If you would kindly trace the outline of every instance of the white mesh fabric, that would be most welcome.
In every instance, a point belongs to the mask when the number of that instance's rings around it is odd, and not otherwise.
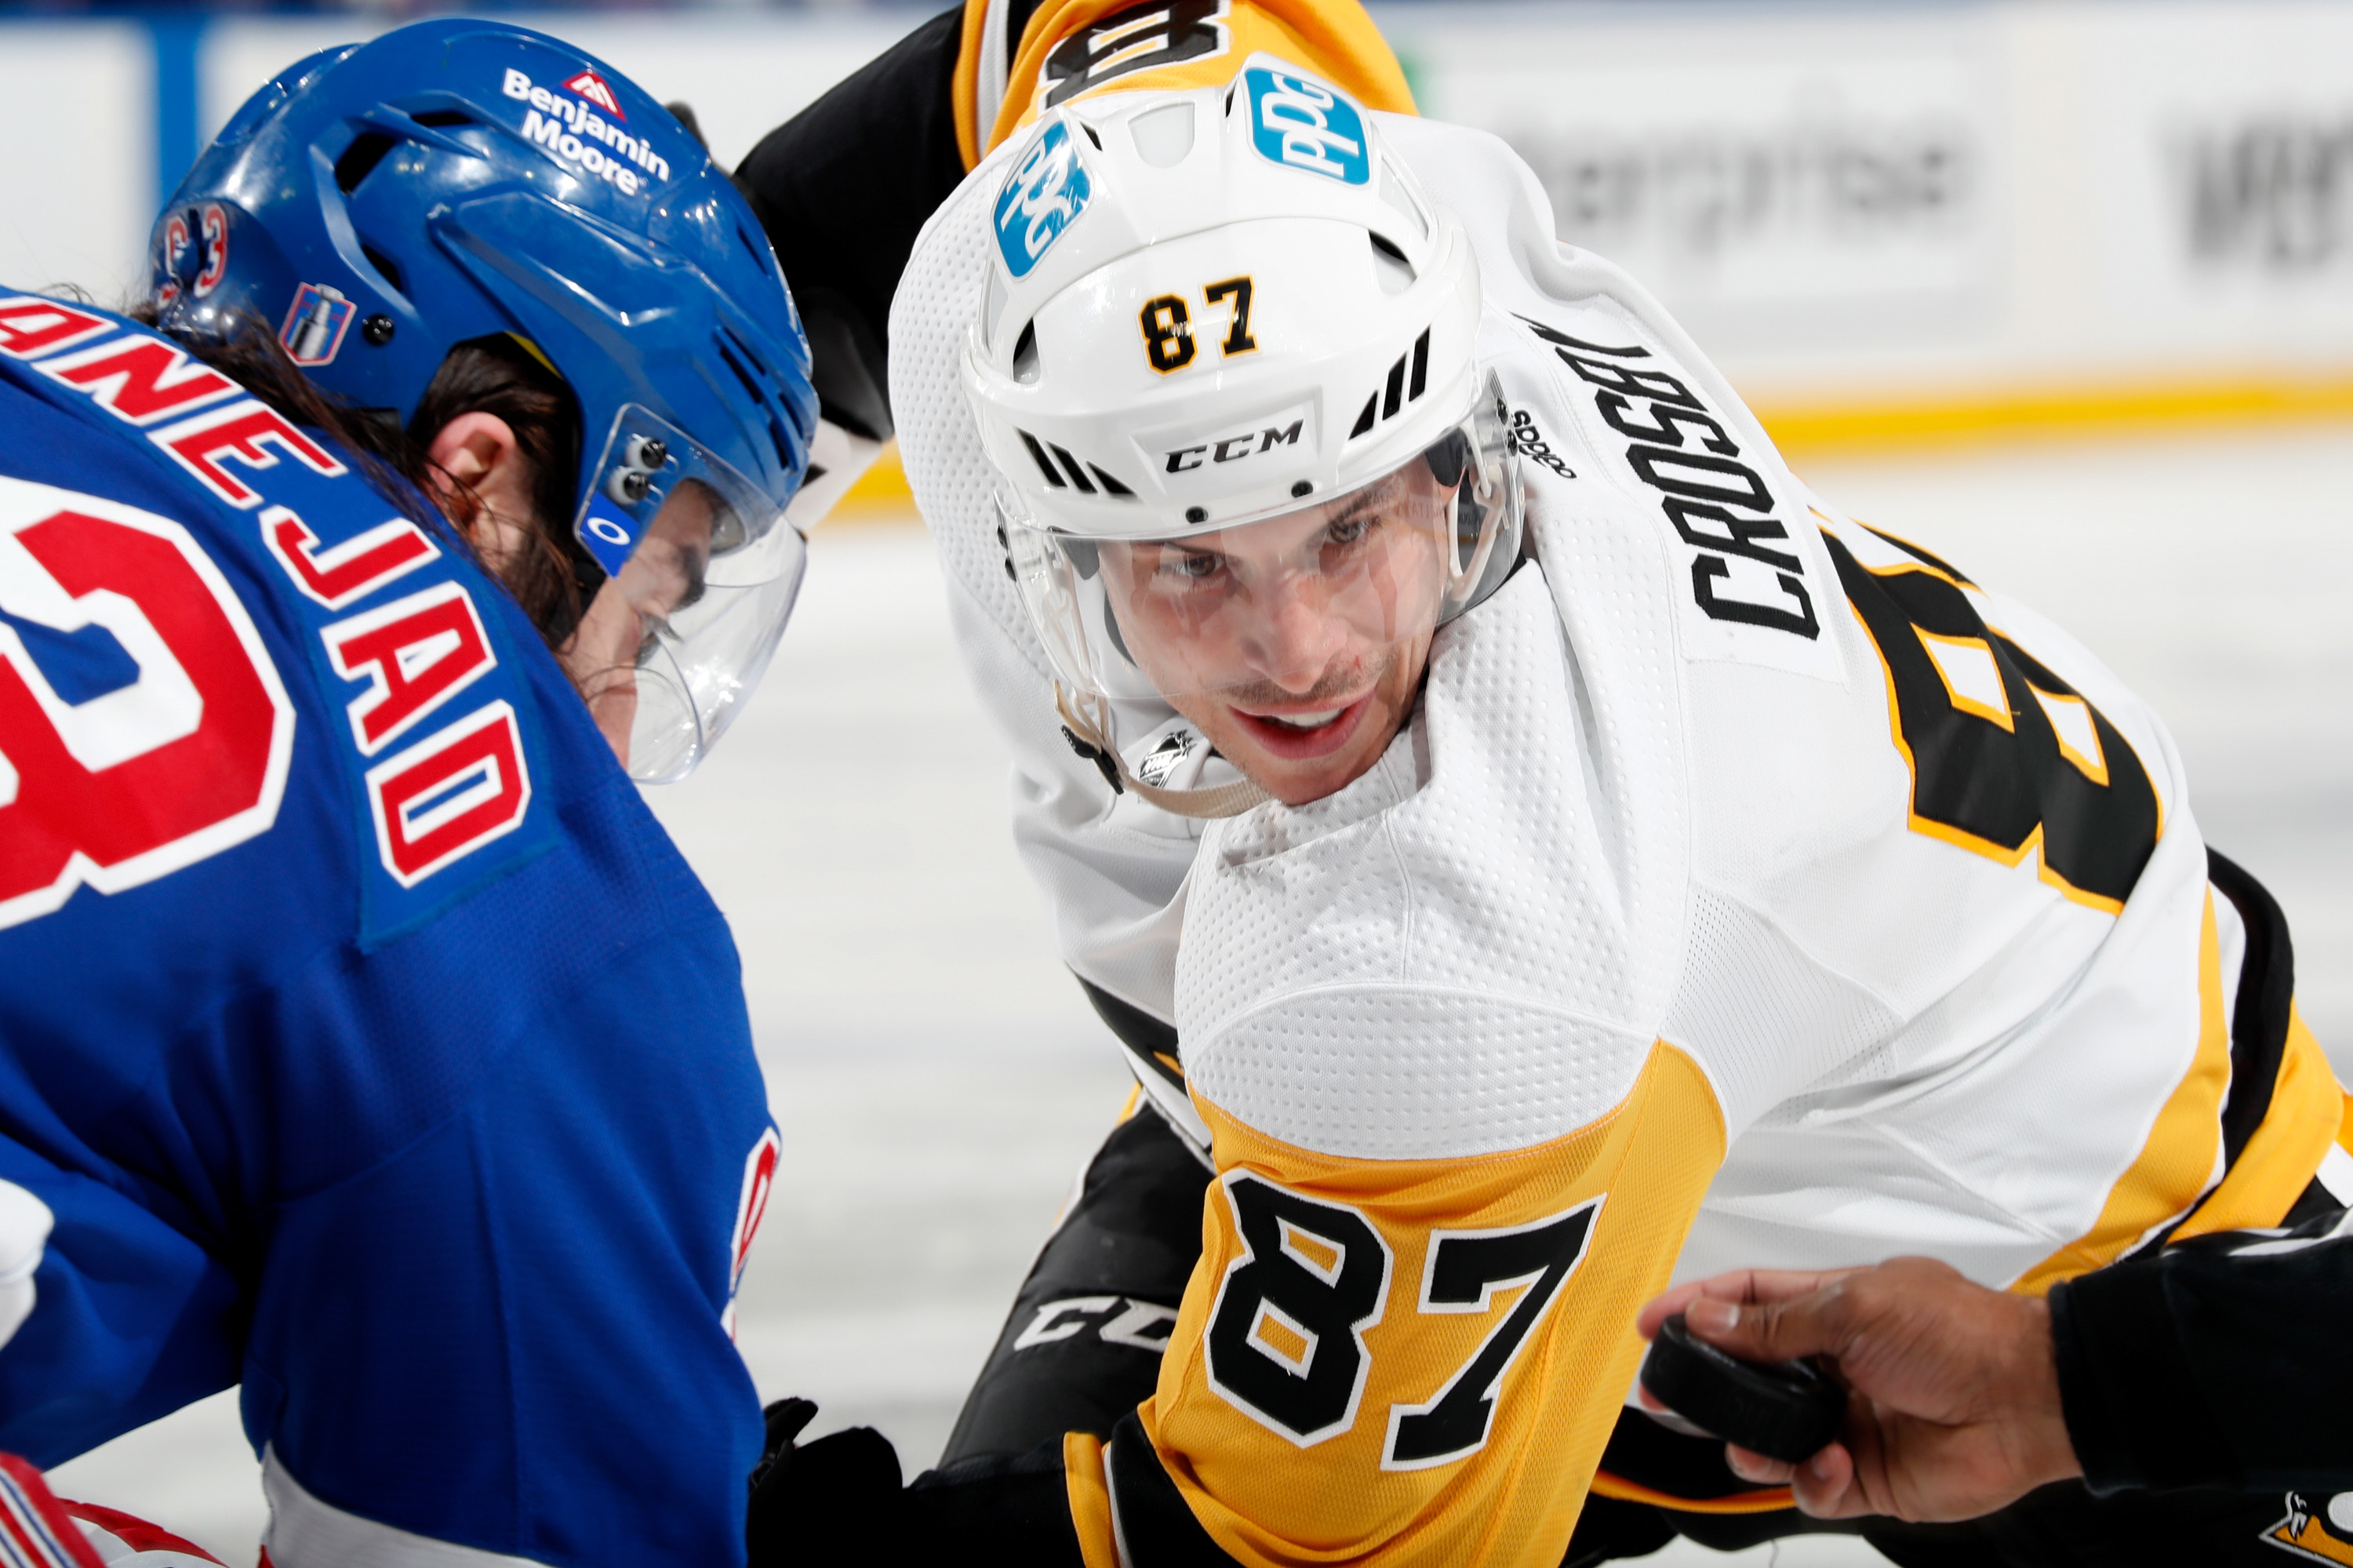
[[[1701,1054],[1715,1073],[1728,1128],[1736,1138],[1757,1116],[1799,1084],[1810,1084],[1873,1054],[1905,1022],[1873,993],[1814,961],[1767,917],[1702,886],[1694,890],[1684,979],[1662,1028],[1663,1036]]]
[[[1439,987],[1360,986],[1299,990],[1228,1023],[1210,1047],[1194,1049],[1191,1077],[1196,1092],[1264,1132],[1326,1154],[1368,1160],[1466,1157],[1527,1148],[1591,1122],[1624,1097],[1652,1042],[1595,1020],[1538,1010],[1524,1001]]]
[[[1178,1023],[1195,1090],[1259,1129],[1305,1148],[1362,1158],[1436,1158],[1489,1152],[1560,1137],[1603,1114],[1627,1093],[1651,1044],[1673,980],[1683,875],[1677,715],[1643,699],[1657,686],[1616,668],[1644,651],[1598,638],[1606,680],[1579,681],[1543,569],[1532,566],[1437,637],[1420,714],[1377,768],[1336,795],[1295,810],[1273,802],[1208,830],[1189,895],[1177,978]]]

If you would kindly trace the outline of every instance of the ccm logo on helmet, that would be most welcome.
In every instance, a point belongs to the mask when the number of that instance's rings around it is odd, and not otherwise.
[[[503,72],[503,94],[529,105],[521,131],[524,138],[558,154],[562,159],[616,185],[627,195],[637,195],[654,180],[669,181],[672,175],[666,159],[643,139],[627,133],[578,98],[563,96],[534,84],[525,72],[510,67]],[[565,84],[617,118],[622,118],[611,90],[595,73],[585,70]]]
[[[1166,453],[1165,471],[1173,474],[1193,471],[1209,463],[1229,463],[1286,445],[1297,446],[1304,423],[1304,415],[1291,418],[1286,426],[1279,421],[1174,450]]]
[[[1321,83],[1266,68],[1253,68],[1245,72],[1250,95],[1254,147],[1270,161],[1354,185],[1367,184],[1371,173],[1364,124],[1354,107]]]

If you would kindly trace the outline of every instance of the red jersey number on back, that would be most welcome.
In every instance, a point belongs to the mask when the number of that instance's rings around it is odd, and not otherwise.
[[[290,753],[294,711],[254,626],[221,573],[181,524],[132,508],[39,485],[0,478],[0,928],[56,910],[83,882],[112,894],[170,874],[267,831],[275,819]]]

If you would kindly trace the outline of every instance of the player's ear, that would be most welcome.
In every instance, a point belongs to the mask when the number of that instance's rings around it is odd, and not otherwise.
[[[476,409],[456,416],[433,435],[427,450],[435,501],[496,573],[521,546],[521,538],[533,524],[533,466],[509,423],[496,415]]]
[[[474,411],[458,415],[434,434],[427,454],[436,471],[459,486],[480,492],[488,479],[513,464],[522,456],[514,432],[505,420],[488,412]],[[446,501],[451,498],[445,494],[435,499]]]

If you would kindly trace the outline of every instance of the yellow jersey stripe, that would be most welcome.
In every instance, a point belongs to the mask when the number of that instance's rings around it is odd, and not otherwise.
[[[1589,1489],[1592,1494],[1617,1500],[1646,1504],[1689,1513],[1721,1515],[1742,1515],[1794,1509],[1793,1490],[1788,1486],[1763,1489],[1704,1499],[1687,1499],[1630,1481],[1606,1470],[1597,1470]]]
[[[2062,1280],[2110,1263],[2174,1215],[2187,1211],[2197,1200],[2212,1173],[2221,1138],[2220,1114],[2231,1070],[2228,1027],[2224,1013],[2217,930],[2209,888],[2202,916],[2200,952],[2200,1030],[2193,1064],[2161,1109],[2140,1153],[2116,1182],[2093,1229],[2029,1269],[2010,1288],[2022,1294],[2042,1295]]]
[[[987,0],[967,0],[964,7],[958,58],[951,85],[952,115],[963,165],[967,173],[977,165],[983,154],[976,129],[979,74],[982,68],[982,48],[987,7]]]
[[[1120,1568],[1110,1497],[1104,1473],[1102,1443],[1093,1434],[1070,1431],[1063,1437],[1063,1456],[1069,1507],[1084,1568]]]
[[[2344,1097],[2327,1057],[2292,1002],[2284,1057],[2267,1114],[2220,1185],[2173,1234],[2173,1242],[2223,1231],[2274,1226],[2302,1195],[2343,1122]]]

